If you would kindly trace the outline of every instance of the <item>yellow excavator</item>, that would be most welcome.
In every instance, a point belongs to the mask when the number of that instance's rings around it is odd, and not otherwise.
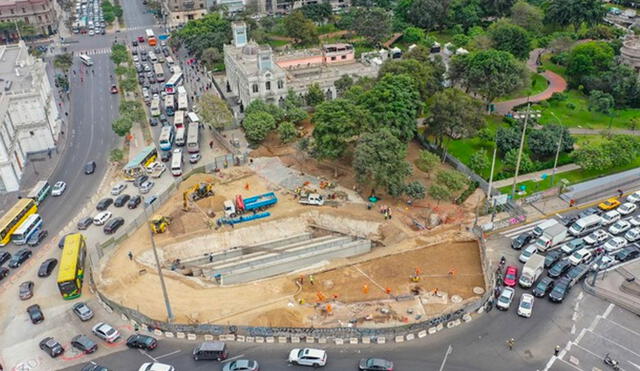
[[[214,195],[213,184],[209,183],[202,182],[191,187],[183,192],[183,210],[188,211],[189,209],[189,201],[194,202]]]
[[[151,228],[154,233],[164,233],[171,222],[171,218],[169,217],[164,216],[160,215],[155,215],[150,219],[149,223]]]

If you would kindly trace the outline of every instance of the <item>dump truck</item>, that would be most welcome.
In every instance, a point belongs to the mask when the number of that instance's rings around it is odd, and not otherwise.
[[[236,195],[235,202],[227,199],[224,203],[224,207],[225,215],[231,218],[249,211],[254,212],[261,211],[276,204],[278,200],[274,192],[271,192],[254,196],[248,198],[244,198],[240,195]]]
[[[299,202],[300,204],[309,205],[315,205],[320,206],[324,205],[325,201],[324,197],[321,195],[317,193],[307,193],[309,194],[303,195],[299,198]]]
[[[164,233],[171,222],[171,218],[169,217],[158,215],[154,215],[149,222],[151,228],[154,233]]]
[[[559,244],[565,240],[567,236],[567,228],[559,224],[555,224],[543,230],[543,234],[539,236],[535,243],[537,247],[538,251],[543,252]]]
[[[530,288],[543,272],[544,270],[544,265],[545,257],[539,254],[534,254],[528,260],[523,267],[521,275],[519,281],[519,285],[523,288]]]

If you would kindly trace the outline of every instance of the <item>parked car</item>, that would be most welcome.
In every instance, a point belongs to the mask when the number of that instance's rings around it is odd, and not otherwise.
[[[640,215],[638,215],[631,218],[627,219],[632,226],[635,227],[640,227]]]
[[[104,198],[100,200],[97,205],[96,208],[98,211],[103,211],[107,209],[113,202],[113,199],[111,198]]]
[[[138,188],[144,183],[149,180],[149,176],[147,175],[140,175],[135,179],[133,183],[134,187]]]
[[[111,218],[112,214],[110,211],[103,211],[99,213],[94,217],[93,222],[96,225],[102,225],[104,224]]]
[[[93,318],[94,314],[94,313],[91,309],[86,303],[82,302],[78,302],[72,306],[72,311],[83,321],[87,321]]]
[[[631,228],[631,224],[628,221],[624,220],[619,220],[609,227],[608,232],[614,235],[622,234]]]
[[[64,353],[64,349],[61,344],[51,337],[46,337],[40,341],[39,345],[40,349],[46,352],[51,358],[55,358],[60,355]]]
[[[634,203],[629,202],[621,205],[616,211],[625,216],[631,214],[637,210],[637,205]]]
[[[10,271],[8,268],[4,267],[0,267],[0,281],[7,277]]]
[[[159,122],[158,121],[156,118],[150,118],[149,121],[150,126],[157,126]]]
[[[95,352],[98,348],[98,345],[91,339],[88,336],[80,334],[73,337],[71,341],[71,345],[75,348],[86,354],[90,354]]]
[[[84,167],[84,170],[85,174],[89,175],[94,173],[96,169],[96,163],[95,161],[91,161],[87,163],[86,163]]]
[[[66,183],[63,181],[59,181],[54,184],[54,185],[51,192],[51,195],[55,197],[56,196],[61,196],[64,192],[66,189]]]
[[[378,358],[370,358],[366,359],[361,359],[357,368],[361,371],[393,371],[393,362],[384,359]]]
[[[167,162],[171,160],[171,152],[169,151],[162,151],[160,155],[161,161],[163,162]]]
[[[82,218],[77,224],[77,228],[80,230],[86,230],[89,226],[93,224],[93,217],[84,217],[86,218]]]
[[[558,249],[550,251],[545,257],[544,266],[545,269],[547,269],[553,265],[559,260],[562,258],[563,254],[564,253],[560,250]]]
[[[124,223],[124,218],[120,217],[116,217],[111,220],[105,225],[103,230],[105,234],[112,234],[116,232]]]
[[[149,192],[153,187],[155,183],[152,181],[146,181],[140,185],[139,190],[141,194],[144,194],[149,193]]]
[[[38,273],[38,277],[48,277],[56,266],[58,261],[56,258],[49,258],[43,262],[39,268]]]
[[[139,334],[135,334],[130,336],[127,340],[126,345],[130,348],[138,348],[146,350],[154,350],[157,346],[157,340],[153,337],[146,335]]]
[[[201,158],[201,154],[199,153],[194,153],[189,156],[189,163],[194,164],[198,162]]]
[[[537,252],[537,246],[534,244],[532,244],[523,249],[522,252],[519,256],[518,260],[523,263],[527,262],[531,256]]]
[[[109,343],[113,343],[120,337],[120,333],[114,328],[110,325],[104,322],[100,322],[93,327],[92,331],[95,335]]]
[[[130,209],[134,209],[141,203],[142,199],[143,198],[139,195],[135,195],[128,201],[127,206]]]
[[[175,371],[174,367],[170,365],[157,362],[148,362],[141,365],[138,371]]]
[[[620,206],[621,202],[616,198],[611,198],[599,204],[598,207],[602,210],[606,211],[608,210],[612,210]]]
[[[18,250],[12,257],[8,264],[9,268],[17,268],[20,266],[27,260],[32,256],[32,251],[26,248],[25,248]]]
[[[118,195],[124,191],[125,188],[126,190],[127,185],[124,183],[118,183],[114,185],[111,190],[111,195],[117,196]]]
[[[534,296],[530,294],[524,292],[521,296],[520,302],[518,307],[517,314],[522,317],[528,318],[531,317],[534,303]]]
[[[562,278],[556,282],[555,286],[549,295],[549,299],[553,302],[562,302],[568,293],[570,289],[570,280],[567,278]]]
[[[6,251],[2,251],[1,253],[0,251],[0,266],[11,259],[11,255],[10,253]]]
[[[27,312],[31,321],[33,324],[37,324],[45,320],[44,315],[39,305],[35,304],[28,307],[27,308]]]
[[[515,294],[515,290],[513,288],[509,287],[504,287],[500,295],[497,300],[496,305],[497,308],[501,310],[508,310]]]
[[[537,297],[543,297],[553,289],[555,281],[552,278],[548,277],[542,277],[535,286],[533,290],[532,289],[532,294]]]
[[[640,228],[636,227],[630,229],[625,233],[624,238],[629,242],[635,242],[635,241],[640,239]]]
[[[34,285],[33,281],[25,281],[20,284],[19,289],[19,298],[22,300],[27,300],[33,297],[33,293]]]
[[[327,358],[327,354],[324,350],[311,348],[295,348],[289,352],[288,362],[295,365],[299,365],[317,367],[326,365]]]
[[[516,283],[518,279],[518,268],[515,266],[508,266],[506,269],[504,277],[504,284],[507,286],[511,287],[515,287]]]
[[[593,207],[581,211],[578,215],[578,217],[581,218],[591,215],[596,214],[600,215],[602,212],[600,209]]]
[[[150,205],[157,200],[157,196],[155,195],[151,195],[144,199],[145,206],[149,206]]]
[[[597,271],[601,270],[606,269],[615,264],[616,262],[614,258],[608,255],[601,255],[599,258],[595,259],[595,260],[591,265],[591,271]]]
[[[547,273],[549,277],[553,278],[557,278],[559,277],[568,271],[571,267],[571,263],[567,260],[561,260],[555,264],[549,269],[548,273]]]
[[[623,248],[627,245],[628,241],[625,238],[621,237],[614,237],[610,239],[603,245],[603,247],[607,253],[611,253]]]
[[[640,202],[640,191],[637,191],[631,194],[626,197],[626,201],[629,202],[635,203]]]
[[[105,367],[100,365],[93,362],[92,362],[82,367],[81,371],[111,371]]]
[[[611,235],[602,229],[600,229],[595,231],[586,237],[584,238],[584,242],[589,245],[597,244],[605,241],[612,237],[611,236]]]
[[[512,240],[511,247],[514,249],[520,249],[526,245],[530,242],[533,236],[531,233],[527,232],[519,235],[515,238]]]
[[[637,244],[633,244],[633,245],[628,246],[623,249],[619,251],[614,255],[615,259],[621,262],[623,262],[637,258],[640,254],[640,249]]]
[[[242,359],[238,359],[233,361],[225,363],[221,371],[259,371],[259,365],[257,361],[253,360]]]
[[[587,248],[583,248],[573,253],[568,259],[571,264],[575,266],[583,263],[587,263],[591,261],[594,257],[594,256],[593,252],[589,249]]]
[[[117,207],[121,207],[125,205],[129,200],[131,197],[130,195],[126,194],[122,194],[118,196],[114,202],[114,206]]]

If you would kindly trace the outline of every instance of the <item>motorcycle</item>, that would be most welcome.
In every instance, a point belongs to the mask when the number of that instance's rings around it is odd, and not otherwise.
[[[506,259],[503,255],[500,260],[500,266],[503,267],[504,267],[504,266],[506,263]]]
[[[605,354],[605,355],[603,360],[604,364],[610,366],[612,369],[617,371],[620,370],[619,363],[620,362],[614,359],[609,356],[609,353]]]

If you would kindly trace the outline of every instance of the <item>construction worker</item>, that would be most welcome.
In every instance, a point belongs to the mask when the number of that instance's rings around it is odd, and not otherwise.
[[[314,285],[314,279],[313,275],[310,275],[309,277],[309,281],[312,286]]]
[[[559,355],[560,349],[561,349],[559,345],[556,345],[555,349],[554,350],[554,355],[557,357]]]
[[[510,351],[514,350],[513,349],[513,345],[514,347],[515,340],[514,338],[510,338],[506,343],[507,343],[507,347],[508,346]]]
[[[130,260],[131,262],[133,258],[133,253],[130,251],[128,252],[128,256]]]

